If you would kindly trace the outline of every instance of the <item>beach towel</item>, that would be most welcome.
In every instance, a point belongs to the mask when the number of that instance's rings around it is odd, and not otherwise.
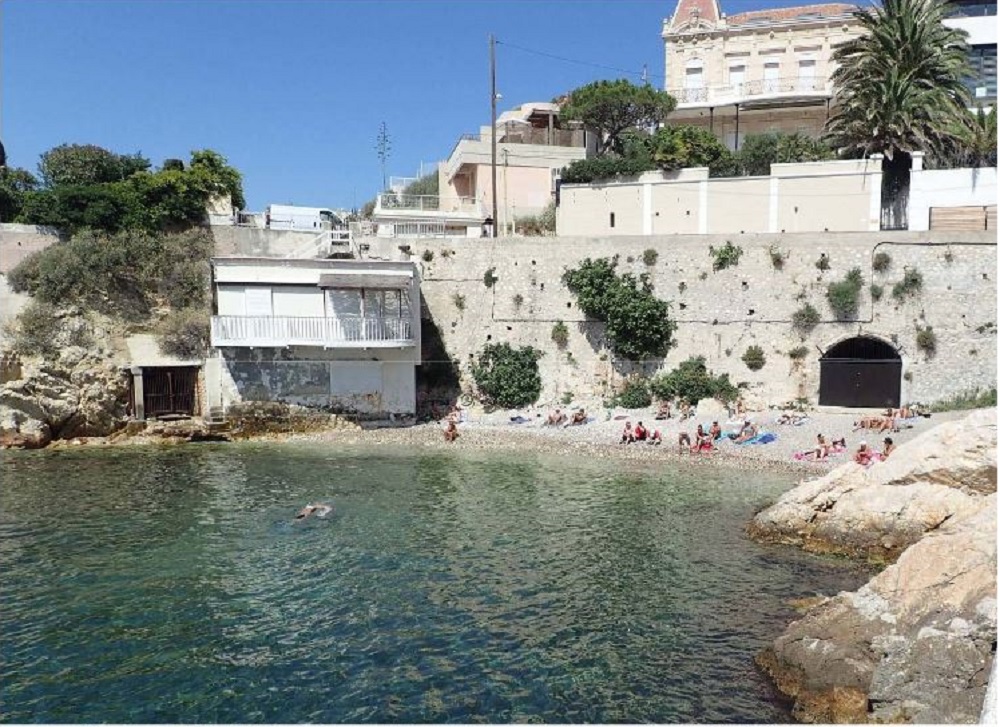
[[[526,423],[531,420],[521,415],[516,416],[510,417],[510,422],[513,424],[521,424]]]
[[[741,445],[752,444],[766,444],[774,441],[777,439],[777,435],[769,432],[765,432],[757,435],[739,444]]]

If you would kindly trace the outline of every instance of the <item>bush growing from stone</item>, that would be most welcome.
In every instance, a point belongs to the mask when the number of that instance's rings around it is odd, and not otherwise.
[[[805,346],[799,346],[792,349],[787,353],[789,357],[794,360],[799,360],[803,359],[807,356],[808,352],[808,348]]]
[[[881,251],[876,253],[873,259],[873,269],[878,272],[883,272],[888,269],[891,264],[891,257],[888,253]]]
[[[859,304],[859,295],[863,285],[863,281],[860,268],[855,267],[849,271],[843,280],[829,284],[827,290],[827,299],[831,308],[838,320],[850,320],[856,318]]]
[[[564,322],[560,320],[555,323],[552,329],[551,336],[552,340],[556,343],[559,348],[563,348],[567,345],[569,332],[568,328]]]
[[[737,387],[730,382],[727,373],[716,377],[708,370],[703,356],[696,356],[683,361],[672,371],[652,378],[649,383],[651,393],[659,400],[669,400],[678,398],[692,405],[696,404],[699,400],[713,397],[724,402],[734,401],[738,394]]]
[[[613,405],[628,409],[639,409],[649,407],[652,402],[652,397],[649,382],[645,379],[631,379],[626,381],[622,390],[614,397]]]
[[[792,325],[800,334],[807,335],[817,326],[820,321],[820,314],[811,304],[807,303],[792,314]]]
[[[206,310],[193,308],[184,308],[172,311],[159,323],[157,330],[159,347],[162,353],[182,359],[201,359],[210,345],[210,317]]]
[[[874,284],[870,284],[869,292],[873,301],[878,302],[882,297],[884,293],[884,288],[880,285]]]
[[[56,338],[60,325],[58,312],[54,306],[48,303],[36,300],[32,300],[23,308],[7,331],[11,338],[11,344],[14,351],[25,356],[40,356],[44,358],[53,358],[58,352]]]
[[[916,337],[916,342],[918,349],[922,351],[929,356],[936,352],[937,339],[936,335],[933,331],[932,327],[928,326],[923,328],[918,329]]]
[[[723,247],[719,248],[710,247],[709,251],[713,258],[713,271],[719,271],[731,267],[737,266],[743,251],[741,247],[734,246],[731,241],[727,241]]]
[[[892,293],[893,298],[900,302],[907,298],[915,295],[921,290],[923,281],[921,273],[917,270],[912,268],[906,270],[902,279],[893,286]]]
[[[585,259],[578,268],[567,270],[562,278],[569,290],[576,296],[579,307],[585,314],[606,323],[606,335],[610,349],[622,357],[633,360],[664,356],[670,348],[676,323],[669,319],[669,304],[655,297],[647,277],[643,275],[638,278],[630,274],[618,275],[616,271],[617,262],[616,258]]]
[[[481,400],[487,404],[504,408],[514,408],[523,406],[536,402],[541,391],[541,380],[537,362],[542,353],[530,346],[514,349],[507,343],[491,344],[485,346],[472,366],[472,372]]]
[[[744,353],[741,359],[751,371],[758,371],[765,365],[766,360],[763,349],[758,345],[750,345]]]
[[[655,249],[649,248],[643,252],[642,259],[644,264],[651,267],[655,265],[658,259],[658,253]]]

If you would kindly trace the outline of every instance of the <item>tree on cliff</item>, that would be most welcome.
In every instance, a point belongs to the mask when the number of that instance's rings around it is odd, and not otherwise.
[[[579,120],[588,128],[598,133],[597,156],[603,156],[610,152],[622,154],[622,134],[627,130],[652,126],[663,122],[676,105],[675,99],[666,92],[658,90],[649,85],[637,86],[624,78],[612,81],[596,81],[571,91],[560,112],[561,120]]]
[[[25,194],[37,188],[38,183],[35,177],[27,170],[2,166],[0,170],[0,222],[9,222],[15,219],[20,213],[23,206]]]
[[[968,124],[969,93],[962,81],[970,74],[964,31],[946,27],[943,22],[946,4],[937,0],[883,0],[883,5],[859,10],[854,13],[863,30],[863,34],[836,47],[832,60],[838,66],[832,77],[838,105],[827,123],[827,137],[834,146],[849,155],[883,154],[883,226],[899,227],[906,207],[912,151],[942,152],[962,141],[958,129]]]
[[[69,185],[89,185],[118,182],[128,178],[134,173],[149,170],[150,162],[139,154],[129,155],[120,155],[95,145],[63,144],[42,154],[38,167],[43,184],[48,188]]]

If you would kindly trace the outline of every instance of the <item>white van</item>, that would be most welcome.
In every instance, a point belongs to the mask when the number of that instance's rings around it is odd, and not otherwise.
[[[317,208],[286,205],[268,205],[265,215],[265,227],[280,230],[315,231],[331,230],[337,227],[341,222],[332,210],[324,208]]]

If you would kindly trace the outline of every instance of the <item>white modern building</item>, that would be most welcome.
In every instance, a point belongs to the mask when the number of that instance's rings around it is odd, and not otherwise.
[[[973,73],[967,80],[967,85],[975,104],[987,106],[996,104],[997,88],[997,3],[980,0],[949,0],[945,25],[964,30],[968,34],[969,58]]]
[[[420,362],[420,305],[418,272],[414,263],[347,260],[232,257],[212,259],[215,314],[211,322],[211,344],[217,355],[205,363],[206,393],[210,410],[242,401],[274,401],[328,409],[374,419],[406,417],[416,414],[415,368]]]

